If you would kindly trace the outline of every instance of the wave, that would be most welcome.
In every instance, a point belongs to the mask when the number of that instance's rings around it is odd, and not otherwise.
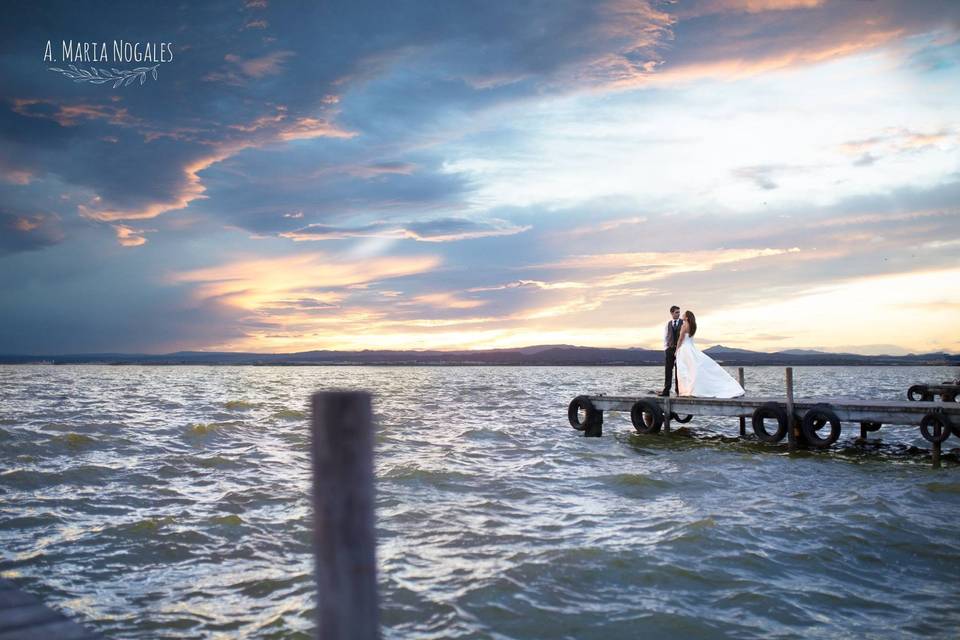
[[[258,406],[260,404],[244,400],[231,400],[224,403],[225,409],[230,410],[247,410],[252,409]]]

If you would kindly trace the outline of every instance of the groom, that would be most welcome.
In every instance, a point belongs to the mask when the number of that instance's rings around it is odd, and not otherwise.
[[[673,382],[673,374],[676,358],[675,352],[681,324],[680,315],[680,308],[675,305],[670,307],[671,320],[666,323],[664,331],[665,371],[665,381],[663,389],[658,395],[661,396],[669,396],[670,388]]]

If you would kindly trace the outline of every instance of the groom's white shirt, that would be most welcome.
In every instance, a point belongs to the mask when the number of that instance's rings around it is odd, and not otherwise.
[[[670,339],[671,327],[674,321],[673,318],[665,324],[663,341],[664,343],[664,349],[669,348],[670,344]]]

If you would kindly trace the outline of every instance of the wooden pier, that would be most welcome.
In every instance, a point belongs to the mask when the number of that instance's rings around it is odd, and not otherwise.
[[[938,384],[917,384],[910,387],[907,392],[907,398],[911,401],[930,401],[934,400],[939,396],[943,402],[955,402],[960,396],[960,380],[949,381]]]
[[[932,444],[933,467],[940,468],[941,444],[952,435],[960,439],[960,405],[951,389],[938,392],[944,400],[939,402],[928,399],[895,401],[839,398],[793,398],[793,368],[786,368],[785,398],[744,396],[734,398],[714,398],[683,396],[664,397],[653,394],[634,396],[581,395],[572,400],[567,411],[570,425],[588,437],[601,437],[604,411],[628,412],[636,431],[645,434],[656,434],[663,430],[669,432],[672,422],[686,423],[696,416],[722,416],[739,418],[741,436],[746,435],[746,424],[749,420],[758,439],[768,443],[777,443],[786,438],[791,449],[801,446],[826,449],[838,440],[844,422],[857,424],[862,439],[886,425],[918,426],[922,436]],[[914,385],[910,391],[922,386],[928,390],[941,385]],[[743,368],[739,372],[740,382],[743,386]]]
[[[0,578],[0,640],[37,640],[49,638],[55,638],[59,640],[103,640],[102,636],[69,619],[64,615],[46,606],[37,598],[21,590],[11,581]]]

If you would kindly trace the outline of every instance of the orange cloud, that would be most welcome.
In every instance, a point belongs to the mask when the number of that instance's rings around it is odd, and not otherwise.
[[[718,265],[788,253],[799,252],[799,248],[783,249],[731,249],[673,252],[648,252],[597,254],[573,256],[565,260],[539,265],[544,268],[563,269],[589,269],[632,268],[638,270],[618,274],[607,279],[606,284],[622,284],[619,278],[625,277],[637,279],[650,280],[677,273],[701,271],[709,270]]]
[[[248,124],[236,124],[228,125],[230,128],[246,132],[255,131],[264,127],[277,124],[285,120],[287,109],[286,105],[277,105],[275,108],[275,113],[271,115],[266,115],[258,117]]]
[[[272,52],[263,56],[251,58],[244,58],[235,54],[226,54],[223,59],[232,65],[225,70],[212,72],[202,78],[209,81],[224,81],[231,84],[242,84],[251,79],[257,79],[282,73],[285,60],[295,55],[294,51],[283,50]]]
[[[678,16],[682,18],[688,18],[707,15],[725,13],[760,13],[770,11],[784,11],[802,9],[812,9],[824,5],[826,0],[706,0],[687,7],[678,7]]]
[[[142,230],[134,229],[130,227],[122,225],[112,225],[115,231],[119,244],[126,247],[141,246],[148,241],[141,235],[147,230]]]
[[[109,210],[96,208],[96,203],[102,202],[100,197],[95,197],[90,205],[79,205],[78,209],[83,217],[93,220],[101,221],[138,220],[154,218],[166,212],[185,208],[194,200],[203,196],[206,189],[202,184],[198,173],[213,164],[228,157],[237,151],[239,147],[228,147],[216,153],[195,160],[184,168],[185,186],[167,201],[151,203],[139,209],[125,210]]]
[[[665,84],[682,83],[709,78],[718,78],[728,80],[735,80],[798,66],[811,65],[869,50],[890,42],[904,35],[904,30],[897,28],[869,33],[848,41],[824,43],[820,46],[798,47],[770,54],[755,57],[737,56],[704,62],[698,62],[673,66],[665,65],[662,70],[655,74],[637,78],[635,84]]]
[[[17,217],[13,223],[13,228],[19,231],[28,232],[38,228],[42,222],[42,217]]]
[[[858,155],[875,150],[879,148],[887,151],[896,153],[915,150],[950,142],[956,144],[959,140],[955,131],[947,129],[931,132],[919,132],[904,128],[887,128],[881,133],[871,137],[847,142],[840,145],[840,151],[848,155]]]
[[[17,185],[26,185],[30,183],[33,177],[32,173],[26,170],[13,169],[15,170],[8,170],[3,172],[2,175],[3,180],[9,183]]]
[[[354,138],[358,133],[339,128],[327,119],[308,117],[300,117],[292,125],[280,131],[278,135],[279,139],[284,141],[306,139],[321,137],[338,138]]]
[[[474,300],[462,299],[451,293],[434,293],[414,297],[411,302],[405,304],[424,304],[443,309],[464,309],[475,308],[487,304],[482,300]]]
[[[129,115],[127,108],[121,108],[110,105],[99,105],[83,103],[73,104],[61,104],[51,100],[13,98],[13,111],[23,116],[53,120],[65,127],[76,126],[80,120],[103,120],[116,125],[131,126],[137,121]],[[37,105],[51,105],[56,107],[55,111],[51,113],[33,108]]]
[[[174,282],[191,283],[196,285],[195,294],[198,299],[215,299],[230,305],[250,310],[279,305],[292,298],[315,298],[318,290],[352,286],[429,271],[439,265],[441,259],[431,256],[403,257],[388,257],[352,262],[318,253],[307,253],[284,257],[238,261],[218,266],[178,273],[171,277]]]

